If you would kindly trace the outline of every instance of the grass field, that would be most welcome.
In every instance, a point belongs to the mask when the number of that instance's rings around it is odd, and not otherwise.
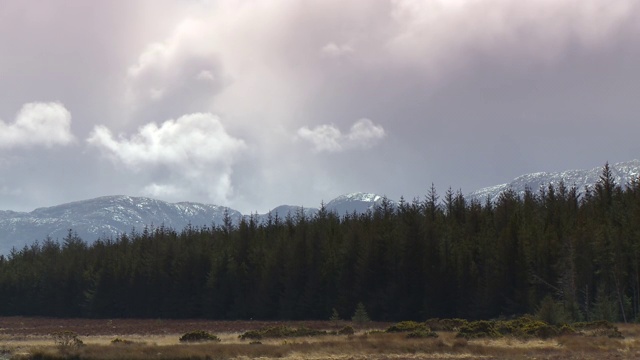
[[[260,344],[238,338],[245,331],[280,325],[331,331],[336,331],[346,325],[354,325],[349,322],[288,322],[284,323],[249,321],[153,320],[99,320],[28,318],[0,318],[0,359],[238,359],[454,359],[640,359],[640,325],[617,325],[624,339],[609,338],[602,336],[585,336],[567,335],[545,340],[535,339],[523,340],[510,337],[495,339],[458,339],[455,332],[438,332],[438,338],[412,339],[401,333],[385,333],[378,331],[388,328],[390,324],[372,322],[363,327],[354,326],[356,331],[354,335],[330,335],[288,338],[260,339]],[[221,342],[191,343],[179,343],[181,334],[195,330],[205,330],[220,337]],[[77,338],[82,341],[83,346],[60,345],[52,334],[63,331],[77,334]],[[124,341],[111,343],[116,338]]]

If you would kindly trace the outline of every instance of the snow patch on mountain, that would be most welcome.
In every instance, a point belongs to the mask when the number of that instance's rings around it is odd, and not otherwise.
[[[366,213],[367,211],[374,210],[376,206],[378,206],[382,204],[384,197],[371,193],[357,192],[339,196],[326,204],[325,205],[326,210],[330,212],[334,212],[341,216],[347,214],[353,213],[355,211],[357,213]]]
[[[38,240],[49,238],[60,241],[67,236],[70,229],[85,241],[91,242],[101,238],[114,238],[133,231],[140,232],[146,227],[152,230],[161,226],[174,229],[179,231],[189,225],[196,227],[209,226],[219,226],[224,223],[225,213],[229,216],[233,223],[238,224],[242,218],[252,218],[259,223],[267,222],[270,215],[281,219],[303,215],[311,219],[319,210],[315,208],[307,208],[299,206],[283,205],[276,207],[268,214],[243,215],[238,211],[221,206],[190,202],[169,203],[151,198],[117,195],[73,202],[50,207],[38,208],[31,212],[0,211],[0,254],[8,254],[12,247],[19,249]],[[353,193],[338,197],[327,204],[325,208],[338,214],[367,211],[374,208],[382,199],[379,195],[367,193]]]
[[[527,187],[532,191],[536,192],[551,185],[558,186],[562,181],[567,188],[575,187],[580,194],[587,189],[592,189],[599,180],[602,173],[603,167],[598,167],[587,170],[570,170],[559,172],[539,172],[522,175],[508,183],[487,187],[470,193],[466,198],[470,200],[473,199],[483,202],[488,198],[491,202],[496,202],[501,193],[510,188],[522,197]],[[640,175],[640,160],[631,160],[633,161],[622,162],[610,165],[610,170],[617,185],[625,186]]]
[[[191,203],[182,203],[172,204],[149,198],[118,195],[80,201],[44,208],[39,208],[29,213],[7,212],[0,213],[0,253],[5,254],[13,247],[20,249],[25,245],[49,237],[54,240],[62,240],[71,228],[81,238],[88,241],[93,241],[99,238],[114,238],[122,234],[134,231],[140,232],[146,227],[153,228],[163,226],[180,230],[190,224],[194,226],[208,226],[222,224],[226,212],[237,223],[242,215],[238,211],[219,206]]]
[[[84,240],[90,242],[100,238],[115,238],[124,233],[140,232],[146,227],[152,229],[162,226],[180,230],[189,225],[196,227],[222,225],[227,214],[235,224],[251,217],[260,224],[277,217],[281,219],[303,215],[308,218],[315,216],[319,209],[287,205],[278,206],[266,214],[243,215],[238,211],[221,206],[189,202],[170,203],[148,198],[119,195],[107,196],[38,209],[31,212],[0,211],[0,254],[8,254],[12,247],[19,249],[38,240],[49,238],[61,241],[71,229]],[[489,200],[495,202],[503,191],[511,189],[522,196],[526,188],[536,191],[551,184],[557,186],[562,181],[568,187],[574,186],[580,191],[594,186],[600,178],[602,167],[587,170],[571,170],[560,172],[538,172],[519,176],[511,182],[484,188],[467,195],[467,200],[476,199],[482,202]],[[374,210],[385,201],[385,197],[373,193],[355,192],[339,196],[323,205],[327,211],[341,216],[354,213],[364,213]],[[609,166],[616,183],[624,186],[640,175],[640,159],[616,164]],[[396,206],[395,202],[387,199],[392,208]]]

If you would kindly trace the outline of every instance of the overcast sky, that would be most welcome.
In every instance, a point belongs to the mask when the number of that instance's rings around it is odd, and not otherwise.
[[[314,207],[347,192],[374,192],[394,199],[422,197],[433,182],[441,194],[449,187],[467,192],[509,181],[522,173],[588,168],[640,158],[640,1],[630,0],[319,0],[315,1],[267,0],[125,0],[103,1],[69,0],[0,0],[0,209],[23,211],[106,195],[146,196],[174,202],[193,201],[229,206],[244,212],[265,212],[283,203]]]

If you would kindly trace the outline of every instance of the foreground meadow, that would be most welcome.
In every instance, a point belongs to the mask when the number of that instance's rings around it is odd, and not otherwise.
[[[286,322],[171,320],[99,320],[26,318],[0,318],[0,359],[211,359],[635,359],[640,358],[640,325],[617,325],[624,338],[586,335],[563,335],[547,339],[524,339],[512,337],[468,339],[457,337],[455,331],[437,331],[437,337],[408,337],[406,333],[385,333],[391,324],[370,322],[363,326],[356,326],[350,322]],[[239,339],[240,335],[267,328],[284,328],[285,324],[289,328],[301,328],[313,331],[328,331],[325,335],[250,339]],[[203,330],[216,335],[220,341],[188,343],[178,341],[182,335],[192,330]],[[83,344],[61,343],[59,334],[71,334]],[[354,334],[337,333],[343,328],[354,325]]]

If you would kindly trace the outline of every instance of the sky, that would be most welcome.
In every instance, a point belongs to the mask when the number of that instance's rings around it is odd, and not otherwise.
[[[145,196],[172,202],[189,201],[228,206],[246,213],[263,213],[282,204],[316,207],[346,192],[373,192],[395,200],[423,198],[433,183],[440,194],[451,188],[465,193],[505,182],[528,172],[585,169],[640,158],[640,2],[633,0],[296,0],[125,0],[103,1],[69,0],[0,0],[0,209],[21,211],[108,195]]]

